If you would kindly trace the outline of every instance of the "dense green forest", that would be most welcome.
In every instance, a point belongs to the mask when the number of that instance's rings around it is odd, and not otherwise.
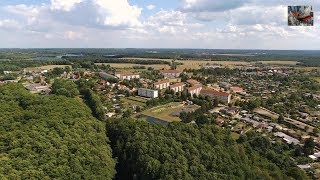
[[[220,129],[212,125],[197,125],[181,123],[174,123],[167,126],[140,121],[134,121],[126,119],[112,120],[105,122],[94,118],[92,114],[98,118],[103,114],[99,111],[91,111],[101,106],[94,93],[83,85],[77,84],[84,99],[77,97],[67,96],[63,93],[43,96],[30,94],[21,85],[12,83],[0,86],[0,121],[2,125],[0,129],[0,179],[124,179],[135,179],[139,180],[150,179],[281,179],[308,179],[305,173],[298,168],[290,157],[282,152],[287,152],[290,148],[282,144],[273,144],[269,139],[258,134],[250,134],[241,137],[237,142],[232,139],[228,130]],[[59,89],[67,84],[62,81],[57,81],[56,88]]]
[[[33,95],[26,91],[21,85],[15,84],[10,84],[0,87],[0,179],[101,179],[113,179],[115,172],[115,162],[112,158],[111,148],[108,144],[109,140],[106,136],[105,126],[104,123],[92,117],[90,109],[78,98],[70,98],[55,95],[43,96]]]
[[[288,159],[285,157],[275,161],[269,160],[258,149],[269,153],[274,153],[270,141],[267,145],[259,147],[253,147],[260,144],[261,140],[252,138],[247,141],[243,140],[241,145],[231,139],[228,131],[218,129],[213,126],[199,126],[180,123],[165,126],[143,122],[126,121],[120,120],[107,125],[110,140],[114,155],[118,158],[117,171],[117,179],[137,179],[141,180],[146,179],[220,179],[307,179],[306,175],[294,165],[289,162],[283,164],[279,163]]]

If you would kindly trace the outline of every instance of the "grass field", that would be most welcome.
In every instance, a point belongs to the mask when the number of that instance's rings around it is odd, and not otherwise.
[[[313,79],[320,83],[320,77],[314,77]]]
[[[147,106],[146,105],[146,101],[148,101],[142,98],[134,97],[124,97],[122,98],[121,99],[122,103],[123,102],[125,106],[130,106],[135,105],[143,107]]]
[[[126,63],[95,63],[98,65],[103,65],[101,64],[109,65],[114,68],[121,69],[133,69],[134,66],[145,66],[146,68],[151,67],[157,70],[166,69],[170,68],[170,66],[165,64],[161,64],[149,65],[136,64]]]
[[[231,68],[235,67],[233,66],[246,65],[253,65],[257,63],[257,62],[234,61],[214,61],[202,60],[198,59],[200,60],[177,60],[176,62],[184,64],[179,66],[176,68],[180,70],[187,69],[199,69],[205,65],[210,64],[218,64],[223,66],[227,66]],[[268,65],[295,65],[299,62],[295,61],[257,61],[260,63]],[[125,59],[146,60],[159,60],[171,62],[173,60],[171,59],[161,59],[143,58],[122,58]],[[170,66],[166,65],[149,65],[152,67],[157,67],[154,69],[158,69],[167,68]],[[117,65],[113,65],[115,66],[122,67],[124,66],[125,68],[125,64],[119,64]],[[129,64],[132,66],[135,66],[131,64]]]
[[[295,65],[299,62],[297,61],[258,61],[258,63],[260,63],[268,65]]]
[[[181,119],[177,117],[171,116],[171,112],[172,113],[179,110],[183,107],[183,104],[182,104],[178,102],[173,102],[175,103],[171,103],[164,105],[155,107],[150,109],[143,112],[141,113],[144,115],[150,116],[156,118],[169,122],[177,122],[181,121]]]
[[[66,68],[64,67],[69,66],[71,68],[73,67],[70,65],[46,65],[48,66],[33,67],[25,68],[29,71],[44,70],[51,70],[55,68]]]

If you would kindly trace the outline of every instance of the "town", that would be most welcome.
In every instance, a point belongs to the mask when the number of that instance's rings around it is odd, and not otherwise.
[[[127,67],[125,62],[121,65],[112,63],[95,63],[91,67],[72,65],[56,65],[25,68],[20,71],[3,71],[0,83],[22,83],[27,90],[34,94],[47,95],[52,93],[64,95],[64,91],[55,89],[55,81],[62,80],[71,82],[80,86],[88,85],[98,95],[101,100],[103,108],[103,119],[109,120],[115,118],[131,118],[136,120],[165,125],[172,123],[207,124],[230,130],[232,137],[236,140],[243,138],[250,132],[257,132],[269,138],[274,142],[278,142],[289,145],[289,151],[294,151],[296,157],[295,161],[298,167],[308,172],[313,172],[320,167],[320,139],[319,135],[320,119],[320,85],[314,77],[319,77],[320,69],[300,69],[290,64],[254,63],[247,64],[235,63],[231,65],[220,62],[201,61],[193,62],[193,66],[186,66],[183,61],[170,60],[164,66],[137,64]]]

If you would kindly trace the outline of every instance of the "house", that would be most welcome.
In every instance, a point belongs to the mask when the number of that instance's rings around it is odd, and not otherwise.
[[[244,91],[243,88],[235,86],[231,87],[230,86],[230,91],[231,91],[235,93],[240,93]]]
[[[177,83],[175,84],[174,84],[170,86],[169,85],[169,89],[174,91],[175,93],[180,92],[184,90],[185,84],[183,83]]]
[[[295,146],[296,145],[300,144],[300,141],[299,140],[292,137],[288,135],[281,132],[277,132],[273,134],[276,135],[274,136],[280,137],[288,144],[292,144],[292,142]]]
[[[219,111],[230,116],[232,116],[236,114],[237,114],[238,110],[237,108],[231,107],[226,107],[222,109]]]
[[[179,77],[182,72],[177,70],[162,70],[160,71],[165,77],[170,78],[175,78]]]
[[[48,86],[44,86],[40,84],[32,84],[25,87],[25,88],[31,92],[32,93],[39,93],[43,92],[48,93],[50,92],[50,88]]]
[[[101,78],[105,79],[106,80],[111,79],[115,79],[119,78],[115,76],[107,73],[101,72],[99,74]]]
[[[193,87],[189,87],[187,90],[187,92],[191,94],[191,96],[192,98],[194,94],[199,95],[202,89],[202,86],[191,86]]]
[[[143,88],[139,88],[138,91],[138,95],[143,97],[152,98],[157,98],[158,96],[158,90],[155,90]]]
[[[161,89],[159,90],[164,89],[165,89],[169,87],[170,85],[170,81],[168,80],[160,80],[162,81],[155,82],[153,85],[154,88],[157,89]]]
[[[219,116],[219,117],[216,118],[215,121],[217,124],[224,124],[224,122],[225,122],[223,118]]]
[[[189,79],[188,81],[187,79],[187,83],[192,86],[199,86],[203,85],[199,82],[193,79]]]
[[[209,96],[213,98],[215,98],[224,103],[230,103],[231,101],[231,94],[226,92],[222,92],[213,90],[208,90],[202,89],[200,93],[200,94]]]
[[[116,72],[115,75],[117,77],[121,80],[125,80],[138,79],[140,78],[140,75],[135,73],[127,72]]]
[[[312,155],[309,155],[310,158],[314,160],[318,160],[316,159],[320,158],[320,152],[317,152]]]

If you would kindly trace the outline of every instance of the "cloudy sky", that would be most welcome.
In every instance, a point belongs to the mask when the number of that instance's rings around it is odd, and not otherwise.
[[[313,5],[315,17],[315,27],[287,27],[287,5],[295,5],[292,0],[0,0],[0,48],[134,48],[207,48],[220,49],[224,48],[243,49],[320,49],[320,30],[319,26],[320,18],[320,0],[299,0],[299,5]]]

